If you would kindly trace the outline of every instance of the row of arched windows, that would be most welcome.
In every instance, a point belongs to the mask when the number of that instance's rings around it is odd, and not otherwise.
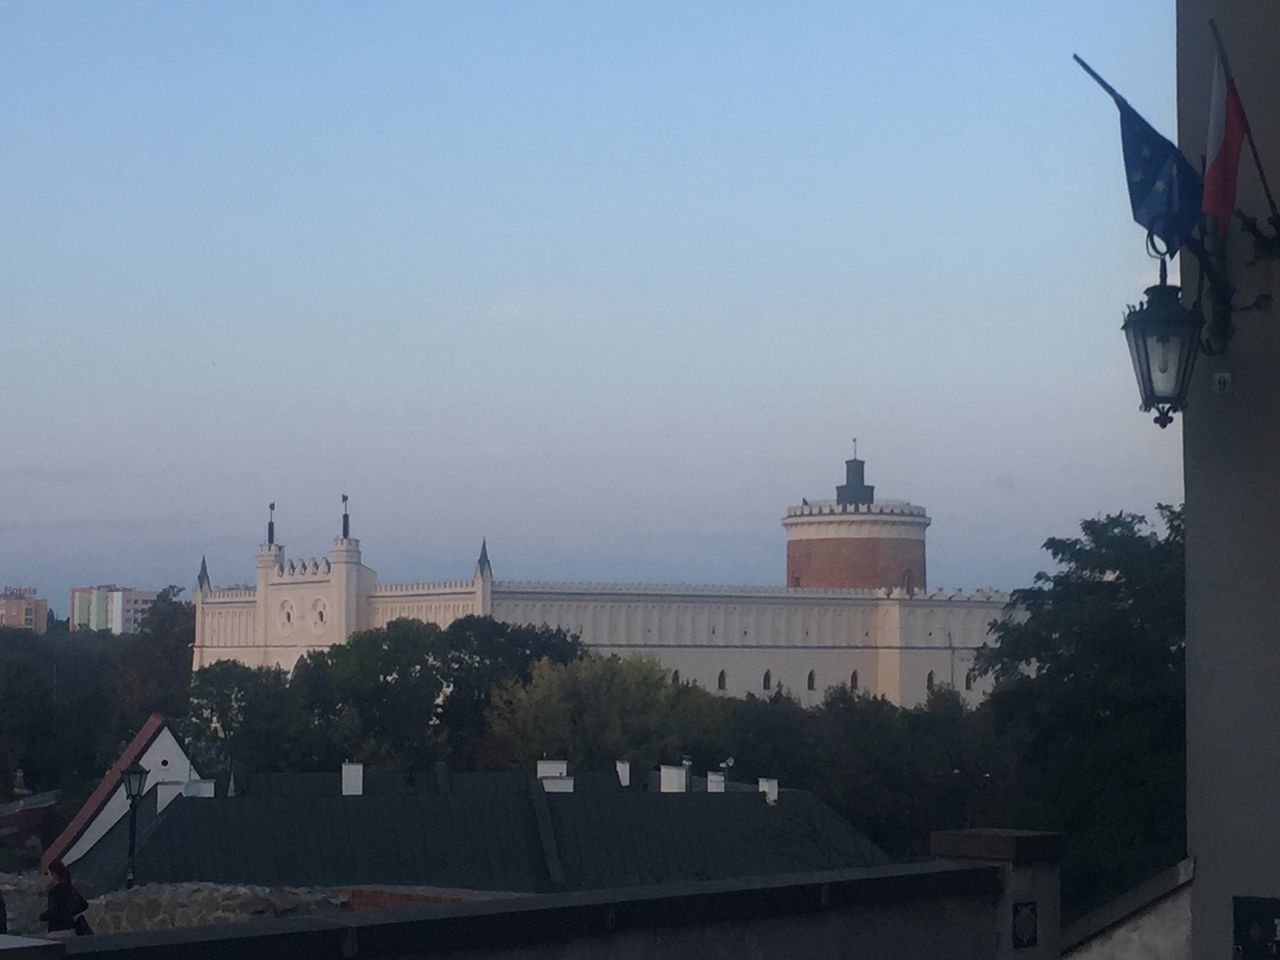
[[[761,691],[770,691],[774,689],[774,684],[771,670],[766,670],[762,676]],[[727,687],[727,672],[722,669],[717,676],[716,687],[717,691],[725,691]],[[814,692],[817,688],[816,671],[810,670],[807,676],[807,689]],[[859,690],[859,678],[858,671],[854,670],[851,674],[849,680],[849,686],[851,690]],[[680,671],[676,669],[671,676],[671,682],[675,685],[679,685],[681,681]],[[929,689],[932,690],[932,674],[930,672]]]
[[[765,670],[761,682],[761,691],[771,691],[775,688],[771,670]],[[722,669],[717,676],[716,687],[717,691],[725,691],[727,687],[727,676],[726,671]],[[810,670],[807,675],[806,688],[810,691],[817,691],[817,680],[815,670]],[[859,679],[858,670],[853,670],[848,681],[849,689],[855,691],[859,689]],[[926,676],[926,691],[932,693],[935,688],[935,673],[931,669]],[[681,681],[680,671],[676,670],[672,672],[671,681],[674,685],[679,685]],[[973,678],[971,673],[967,673],[965,677],[965,690],[972,690]]]

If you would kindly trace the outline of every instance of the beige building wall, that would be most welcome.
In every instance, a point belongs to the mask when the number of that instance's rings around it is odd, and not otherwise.
[[[47,599],[18,594],[0,594],[0,628],[28,629],[39,635],[46,634],[48,609]]]
[[[1182,418],[1187,526],[1187,646],[1188,848],[1196,864],[1192,898],[1192,956],[1205,959],[1232,956],[1232,897],[1243,896],[1280,898],[1280,819],[1275,815],[1280,779],[1280,593],[1275,589],[1280,505],[1280,319],[1275,309],[1236,314],[1236,332],[1225,355],[1198,359],[1187,411]],[[1204,152],[1214,53],[1208,18],[1214,17],[1223,33],[1242,98],[1274,189],[1280,181],[1280,4],[1258,0],[1177,0],[1177,85],[1180,146],[1194,164]],[[1266,292],[1280,303],[1280,262],[1274,256],[1257,258],[1251,242],[1233,222],[1228,239],[1227,262],[1241,305]],[[1268,208],[1246,145],[1240,161],[1238,206],[1266,223]],[[1230,373],[1230,392],[1220,394],[1211,387],[1216,373]],[[1185,285],[1194,288],[1194,270],[1184,270]]]

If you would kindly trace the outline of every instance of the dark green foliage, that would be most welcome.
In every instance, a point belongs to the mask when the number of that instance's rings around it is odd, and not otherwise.
[[[399,619],[382,628],[357,632],[346,643],[302,657],[290,677],[283,672],[220,661],[193,674],[190,712],[180,729],[198,758],[197,769],[225,775],[233,762],[263,771],[335,769],[344,760],[359,760],[376,769],[423,770],[447,755],[456,768],[472,767],[484,734],[491,689],[505,682],[526,683],[536,661],[565,662],[582,655],[579,641],[564,631],[541,627],[518,627],[475,616],[457,620],[446,630],[417,620]]]
[[[310,719],[297,696],[291,694],[287,675],[278,668],[251,668],[233,661],[220,661],[192,674],[188,714],[176,725],[197,769],[205,776],[226,775],[234,761],[253,769],[268,770],[286,769],[309,770],[317,764],[318,740]]]
[[[440,721],[447,732],[451,761],[461,768],[475,765],[486,730],[485,715],[491,701],[491,692],[501,684],[513,682],[524,684],[530,681],[534,664],[541,660],[563,664],[582,657],[584,650],[578,638],[562,629],[507,624],[489,617],[468,616],[454,621],[444,632],[445,670],[450,689],[440,709]]]
[[[1015,804],[1009,804],[1008,816],[1066,832],[1069,852],[1064,867],[1064,897],[1070,904],[1096,904],[1182,857],[1185,846],[1185,760],[1184,541],[1181,509],[1160,505],[1164,534],[1153,532],[1143,517],[1125,513],[1082,522],[1080,538],[1052,538],[1044,545],[1059,566],[1058,572],[1038,574],[1032,587],[1014,592],[1011,603],[1026,613],[995,625],[996,642],[980,653],[978,669],[996,675],[998,685],[985,704],[1007,749],[1020,758]]]
[[[96,780],[153,711],[174,715],[185,713],[194,627],[191,604],[179,600],[181,589],[172,587],[160,593],[138,636],[115,637],[107,633],[53,631],[43,636],[20,630],[0,630],[0,799],[12,793],[14,771],[21,768],[28,790],[78,787],[84,781]]]
[[[437,625],[401,618],[382,628],[357,632],[345,643],[307,655],[297,666],[291,686],[314,723],[321,743],[336,752],[325,758],[334,765],[342,760],[357,760],[385,769],[421,769],[443,754],[440,731],[435,728],[440,699],[444,689],[446,652],[442,632]]]

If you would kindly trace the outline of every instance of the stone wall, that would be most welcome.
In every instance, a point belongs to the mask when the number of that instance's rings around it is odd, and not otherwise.
[[[203,883],[145,885],[126,891],[115,891],[91,901],[85,917],[96,933],[135,932],[238,923],[250,920],[290,916],[305,916],[351,909],[347,896],[326,890],[219,885]],[[0,874],[0,893],[7,903],[10,934],[41,934],[46,926],[37,919],[44,909],[47,880],[35,874],[17,876]]]

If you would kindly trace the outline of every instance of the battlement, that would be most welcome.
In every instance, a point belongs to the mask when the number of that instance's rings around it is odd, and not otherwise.
[[[313,557],[309,560],[288,561],[287,563],[277,564],[274,571],[275,580],[294,579],[310,579],[320,576],[329,576],[331,572],[331,566],[328,559],[317,559]]]
[[[926,593],[918,593],[910,599],[919,601],[974,602],[993,602],[1002,604],[1007,604],[1010,598],[1009,593],[991,588],[979,588],[967,591],[960,588],[956,588],[949,592],[942,588],[936,588]],[[905,591],[900,588],[892,592],[894,596],[906,597]]]
[[[378,584],[370,595],[375,598],[383,596],[400,596],[422,594],[467,592],[475,592],[475,580],[453,580],[434,582],[414,582],[394,584]]]
[[[835,500],[810,501],[798,506],[787,507],[786,518],[831,515],[854,514],[923,518],[927,516],[925,508],[914,505],[904,501],[884,501],[877,503],[863,504],[859,503],[843,504]]]
[[[243,587],[213,588],[204,595],[205,601],[231,601],[235,600],[252,601],[256,599],[256,587]]]
[[[513,581],[496,581],[493,587],[495,599],[517,594],[602,595],[667,596],[677,600],[683,596],[694,597],[723,596],[727,599],[740,597],[787,600],[813,598],[882,600],[886,599],[941,602],[1007,602],[1008,595],[998,591],[981,589],[968,592],[957,589],[950,593],[937,589],[927,594],[919,593],[910,594],[903,588],[888,589],[874,588],[800,588],[771,586],[640,583]]]

